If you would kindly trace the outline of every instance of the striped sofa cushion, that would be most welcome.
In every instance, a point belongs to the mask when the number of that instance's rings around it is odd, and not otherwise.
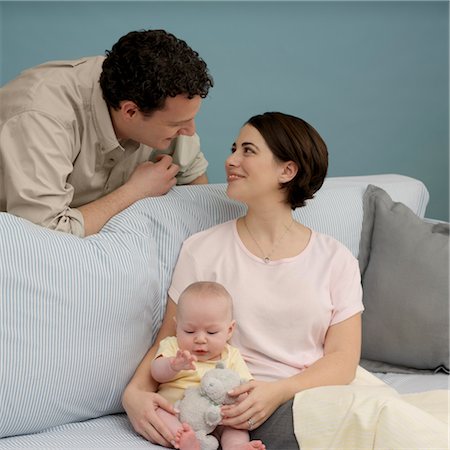
[[[48,427],[121,411],[120,394],[148,347],[152,333],[152,300],[159,290],[157,272],[151,269],[157,260],[155,244],[149,237],[151,230],[135,212],[129,211],[100,234],[84,239],[42,228],[8,214],[0,212],[0,436],[36,432]]]
[[[120,400],[122,392],[157,333],[164,311],[167,291],[173,269],[182,243],[188,235],[243,212],[243,206],[227,200],[222,187],[204,186],[199,189],[176,188],[164,197],[141,200],[109,221],[100,233],[83,239],[59,232],[48,230],[6,213],[0,213],[0,437],[37,432],[51,427],[123,411]]]
[[[224,184],[176,187],[165,196],[141,200],[109,221],[100,233],[83,239],[42,228],[6,213],[0,213],[0,437],[37,432],[50,427],[116,413],[122,411],[120,400],[123,390],[157,333],[164,311],[167,291],[182,242],[189,235],[243,214],[245,207],[226,198]],[[357,179],[346,177],[339,179],[329,179],[314,199],[304,208],[295,211],[296,218],[318,231],[331,234],[350,248],[357,256],[362,219],[362,197],[368,183],[378,184],[422,216],[425,210],[427,195],[426,190],[420,182],[405,177]]]

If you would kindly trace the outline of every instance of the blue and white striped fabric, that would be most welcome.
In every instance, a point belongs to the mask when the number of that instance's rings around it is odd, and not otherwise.
[[[224,184],[176,187],[164,196],[140,201],[112,219],[99,234],[84,239],[45,229],[5,213],[0,213],[0,437],[38,432],[48,428],[122,412],[120,398],[123,390],[156,334],[164,312],[166,294],[181,245],[185,238],[194,233],[243,214],[245,207],[226,198]],[[429,194],[421,182],[406,177],[390,175],[384,176],[329,178],[314,199],[304,208],[295,211],[296,218],[317,231],[332,235],[349,247],[357,256],[362,220],[362,199],[366,186],[370,183],[382,187],[397,201],[401,201],[423,217]]]
[[[164,448],[160,446],[152,444],[135,433],[125,413],[101,417],[83,422],[72,423],[51,428],[40,433],[0,439],[0,449],[15,449],[19,448],[38,449],[124,449],[144,448],[148,450],[163,450]]]
[[[0,436],[33,432],[52,426],[122,411],[120,397],[123,389],[149,345],[152,333],[152,299],[159,291],[157,271],[151,269],[152,265],[157,265],[157,253],[149,225],[130,211],[101,234],[85,239],[45,229],[5,213],[0,214]],[[136,226],[121,226],[134,221]]]

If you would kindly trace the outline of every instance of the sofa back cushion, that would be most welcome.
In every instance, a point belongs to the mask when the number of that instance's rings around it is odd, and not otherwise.
[[[362,357],[369,360],[401,367],[405,370],[415,369],[424,370],[443,370],[449,372],[449,223],[429,223],[421,219],[402,203],[393,201],[385,190],[372,185],[368,187],[364,197],[364,217],[359,258],[364,296]]]
[[[83,239],[37,226],[6,213],[0,213],[0,437],[37,432],[50,427],[123,411],[120,400],[122,392],[140,361],[152,343],[160,325],[164,311],[167,291],[175,263],[183,240],[193,233],[244,214],[244,206],[227,198],[224,184],[176,187],[166,195],[139,201],[109,221],[100,233]],[[344,243],[357,256],[363,214],[362,199],[367,183],[374,183],[384,187],[396,199],[407,204],[420,215],[424,213],[428,195],[423,183],[406,177],[389,176],[329,178],[315,198],[293,213],[297,219],[318,231],[332,235]]]

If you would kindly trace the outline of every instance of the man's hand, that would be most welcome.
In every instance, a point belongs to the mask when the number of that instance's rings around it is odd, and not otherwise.
[[[139,200],[148,197],[160,196],[166,194],[176,183],[176,176],[179,170],[179,166],[173,163],[172,157],[168,155],[159,155],[159,156],[156,162],[146,161],[137,166],[131,175],[129,179],[125,184],[135,192],[136,198],[135,200]]]

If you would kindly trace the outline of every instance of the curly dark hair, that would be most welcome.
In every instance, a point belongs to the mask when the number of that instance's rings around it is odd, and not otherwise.
[[[103,63],[100,83],[104,98],[109,107],[119,110],[121,100],[132,100],[144,114],[149,114],[164,107],[166,98],[184,94],[191,98],[198,95],[203,98],[207,96],[209,90],[213,85],[213,80],[208,71],[206,63],[199,57],[198,53],[191,49],[186,42],[163,30],[142,30],[131,32],[120,38],[110,51],[106,51],[106,58]]]
[[[285,162],[292,161],[298,165],[298,171],[295,177],[290,181],[280,185],[280,188],[286,190],[287,195],[286,202],[294,209],[305,205],[306,200],[311,199],[323,184],[328,168],[328,153],[326,144],[318,133],[312,126],[302,119],[294,116],[277,112],[268,112],[251,117],[246,123],[257,129],[260,133],[277,160]]]

